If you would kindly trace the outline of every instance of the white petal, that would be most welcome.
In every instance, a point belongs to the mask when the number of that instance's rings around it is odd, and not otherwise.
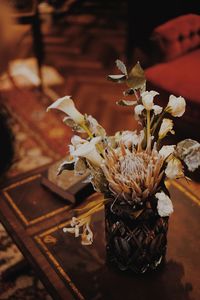
[[[47,108],[47,112],[48,111],[51,109],[57,109],[65,113],[70,116],[72,120],[78,124],[80,124],[84,123],[84,117],[76,108],[73,101],[70,96],[67,96],[60,98],[57,100]]]
[[[175,146],[176,145],[166,145],[168,146],[164,146],[160,149],[159,154],[165,158],[166,158],[171,154],[174,152]]]
[[[155,115],[157,115],[161,113],[163,109],[162,107],[158,105],[154,105],[153,108]]]
[[[146,91],[141,94],[142,100],[142,102],[146,110],[150,110],[152,109],[154,104],[153,101],[154,98],[157,94],[158,96],[158,93],[154,91],[149,91],[151,92]]]
[[[141,115],[142,111],[146,108],[142,105],[140,104],[134,107],[136,108],[134,110],[136,115]]]
[[[170,215],[172,212],[173,214],[173,205],[171,199],[163,192],[158,192],[160,193],[156,193],[155,196],[158,200],[157,206],[158,214],[162,217],[166,217]]]
[[[96,144],[101,141],[101,137],[95,137],[97,138],[93,138],[90,142],[84,144],[79,147],[78,148],[78,149],[71,153],[75,157],[84,157],[97,166],[100,166],[102,162],[102,158],[100,154],[98,152],[96,148]]]
[[[173,95],[170,95],[168,104],[166,110],[167,111],[173,116],[176,117],[180,117],[184,114],[186,105],[186,102],[184,98],[180,96],[181,97],[177,97]]]

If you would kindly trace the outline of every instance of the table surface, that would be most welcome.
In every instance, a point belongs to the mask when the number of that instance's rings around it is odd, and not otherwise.
[[[92,224],[94,232],[94,242],[92,246],[81,246],[80,240],[69,234],[64,233],[62,229],[68,224],[73,212],[72,207],[69,203],[48,191],[40,184],[42,171],[36,171],[25,176],[22,176],[11,182],[6,186],[2,187],[0,197],[0,218],[5,227],[24,255],[30,263],[45,286],[54,299],[67,299],[119,300],[123,299],[130,300],[134,299],[141,300],[152,299],[173,300],[200,300],[200,278],[199,274],[200,266],[199,246],[200,242],[200,228],[199,224],[200,214],[200,200],[176,182],[171,183],[169,188],[174,205],[175,212],[170,218],[168,238],[168,246],[166,263],[162,269],[153,273],[139,276],[119,272],[106,264],[105,255],[104,222],[103,212],[96,215]],[[91,197],[99,197],[95,195]]]

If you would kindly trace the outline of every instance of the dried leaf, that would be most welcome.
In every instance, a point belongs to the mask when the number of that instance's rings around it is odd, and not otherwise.
[[[182,160],[184,161],[190,171],[195,171],[200,165],[200,143],[197,142],[197,141],[190,139],[185,139],[177,144],[176,152],[176,156],[177,156]]]
[[[121,74],[122,75],[108,75],[108,79],[114,82],[121,83],[126,81],[126,76]]]
[[[117,59],[116,61],[116,65],[121,72],[125,75],[127,75],[127,70],[125,65],[121,60]]]
[[[134,94],[134,89],[131,88],[123,92],[124,97],[125,96],[132,95]]]
[[[132,106],[138,103],[137,102],[137,101],[122,100],[116,102],[117,105],[126,106]]]
[[[137,64],[133,67],[128,76],[127,84],[128,86],[129,87],[134,89],[143,88],[146,82],[146,80],[145,76],[144,71],[141,67],[139,62],[137,62]]]
[[[57,175],[59,175],[65,170],[74,170],[74,161],[68,162],[69,161],[64,161],[59,167],[57,173]]]
[[[68,116],[64,118],[63,121],[66,125],[70,127],[75,131],[82,133],[84,133],[84,130],[77,124],[69,117]]]
[[[64,118],[63,121],[66,125],[72,128],[77,125],[76,124],[74,121],[74,120],[67,116],[67,117]]]
[[[75,173],[79,175],[83,175],[87,170],[88,168],[86,163],[84,159],[79,158],[75,163],[74,166]]]

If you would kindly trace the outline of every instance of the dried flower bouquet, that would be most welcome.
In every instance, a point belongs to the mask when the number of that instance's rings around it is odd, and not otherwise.
[[[146,82],[144,72],[138,62],[129,73],[123,62],[117,59],[116,64],[122,75],[109,75],[108,78],[114,82],[127,84],[128,88],[123,95],[132,95],[133,100],[122,100],[117,102],[118,105],[129,106],[141,127],[140,132],[125,130],[117,133],[113,136],[108,136],[102,126],[90,115],[80,113],[76,108],[70,96],[66,96],[55,101],[48,109],[59,109],[67,115],[63,121],[75,131],[81,134],[72,137],[69,149],[70,154],[58,170],[58,175],[66,169],[74,169],[77,174],[89,173],[88,180],[92,182],[95,190],[103,194],[104,198],[90,202],[83,209],[79,217],[72,217],[71,228],[64,228],[65,232],[74,233],[76,238],[80,236],[83,245],[90,245],[93,241],[93,233],[90,227],[91,215],[105,207],[106,207],[107,227],[107,238],[110,242],[109,248],[112,257],[114,250],[116,257],[118,254],[118,266],[122,269],[130,268],[136,271],[144,272],[150,267],[155,269],[163,257],[166,246],[166,238],[162,239],[158,253],[153,256],[152,244],[157,239],[161,240],[161,236],[166,235],[168,217],[173,211],[173,205],[164,183],[167,178],[174,179],[184,177],[184,166],[193,171],[200,166],[200,144],[193,140],[187,139],[175,145],[163,145],[163,140],[169,133],[174,134],[173,125],[173,117],[181,117],[185,111],[186,103],[183,97],[170,96],[167,106],[164,108],[157,104],[158,93],[154,91],[146,91]],[[137,250],[132,240],[140,241],[141,253],[134,256]],[[125,259],[121,252],[125,253]],[[109,235],[115,237],[110,239]]]

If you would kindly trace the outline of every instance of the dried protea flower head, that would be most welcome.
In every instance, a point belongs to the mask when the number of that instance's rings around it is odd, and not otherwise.
[[[136,204],[143,203],[147,197],[154,194],[162,178],[163,174],[162,168],[164,159],[159,153],[154,146],[152,150],[143,151],[140,147],[129,149],[127,148],[121,143],[119,148],[113,149],[109,149],[105,155],[105,162],[102,167],[106,178],[109,184],[109,188],[110,192],[114,197],[120,200],[125,200],[131,205],[135,206]]]

